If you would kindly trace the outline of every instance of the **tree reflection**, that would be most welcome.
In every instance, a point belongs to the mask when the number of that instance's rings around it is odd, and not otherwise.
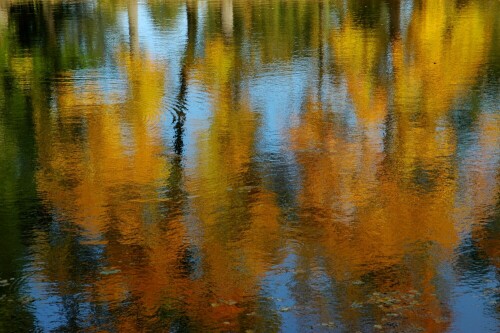
[[[498,4],[476,1],[244,1],[146,1],[89,1],[0,2],[0,141],[4,148],[0,157],[0,213],[2,237],[0,280],[0,321],[18,315],[22,326],[37,329],[37,310],[50,305],[57,308],[41,329],[132,331],[280,331],[294,315],[299,331],[328,329],[443,332],[449,330],[455,318],[452,296],[455,283],[448,273],[498,277],[498,118],[494,110],[496,40]],[[300,110],[289,110],[291,122],[276,130],[269,120],[284,116],[278,104],[287,102],[265,90],[279,81],[293,88],[290,97]],[[274,177],[292,184],[274,184],[266,170],[284,170],[276,159],[264,157],[270,127],[279,135],[276,154],[291,156],[286,165],[297,173]],[[291,306],[282,307],[275,296],[286,288]],[[4,294],[3,278],[11,277],[20,282]],[[278,271],[292,260],[292,267],[277,279]],[[155,48],[166,39],[173,42],[164,49]],[[36,289],[38,300],[25,298]],[[268,109],[261,99],[273,100]]]

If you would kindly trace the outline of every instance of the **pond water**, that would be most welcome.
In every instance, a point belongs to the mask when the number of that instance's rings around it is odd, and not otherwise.
[[[0,1],[0,332],[500,332],[500,2],[496,0],[171,0],[17,1]]]

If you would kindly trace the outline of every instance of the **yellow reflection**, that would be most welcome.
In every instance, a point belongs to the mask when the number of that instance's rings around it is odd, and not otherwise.
[[[130,290],[143,293],[143,301],[150,309],[161,297],[153,286],[169,284],[159,276],[163,276],[159,269],[174,266],[179,249],[183,249],[183,227],[177,221],[171,224],[177,226],[166,233],[159,230],[158,222],[159,210],[162,202],[159,187],[169,174],[169,166],[159,132],[156,127],[163,91],[165,66],[152,60],[147,54],[131,55],[121,52],[119,57],[128,78],[127,98],[124,103],[119,102],[118,92],[104,94],[96,74],[88,74],[85,81],[80,82],[70,73],[60,77],[55,89],[55,107],[48,112],[37,108],[35,115],[35,126],[37,138],[39,170],[37,174],[38,189],[62,221],[69,221],[83,231],[82,235],[86,240],[82,244],[106,244],[106,251],[111,269],[118,267],[124,274],[105,276],[95,285],[100,299],[113,303],[125,300]],[[155,283],[145,283],[138,273],[136,267],[123,263],[129,254],[119,249],[125,244],[146,246],[156,244],[151,250],[151,262],[155,269],[150,271],[147,280],[153,279]],[[51,261],[50,256],[56,254],[68,261],[72,254],[56,247],[54,251],[40,250],[37,255],[47,256],[47,268],[65,270],[71,268],[64,260],[58,263]],[[119,242],[110,240],[110,234],[119,233]],[[144,216],[150,216],[154,224],[145,224]],[[169,251],[163,244],[175,248]],[[132,324],[121,323],[130,328]]]
[[[226,321],[232,324],[226,328],[233,330],[241,329],[238,323],[244,309],[239,304],[255,299],[259,290],[258,283],[269,268],[279,246],[279,210],[276,205],[275,195],[264,187],[257,172],[252,164],[255,153],[256,138],[259,121],[257,114],[251,110],[245,91],[239,91],[239,81],[231,81],[237,70],[234,60],[238,55],[237,51],[231,46],[224,43],[222,39],[211,39],[206,42],[205,56],[199,63],[203,73],[198,79],[207,85],[211,97],[211,106],[212,114],[209,128],[197,136],[197,162],[189,185],[190,191],[194,196],[193,204],[203,232],[202,248],[206,270],[204,278],[214,296],[210,301],[215,306],[206,309],[205,320]],[[247,304],[247,311],[251,312],[258,304]],[[216,299],[230,301],[222,304]]]
[[[332,30],[330,38],[335,60],[338,66],[340,66],[347,82],[347,87],[355,108],[357,115],[361,122],[368,124],[378,124],[382,122],[386,114],[387,100],[387,93],[386,88],[379,83],[379,73],[381,65],[384,59],[384,54],[387,43],[388,37],[383,26],[373,29],[364,29],[357,27],[350,15],[345,20],[340,28]]]
[[[460,181],[457,130],[450,120],[450,110],[476,83],[491,48],[493,12],[489,6],[473,0],[457,7],[452,1],[420,1],[413,9],[407,32],[392,39],[385,25],[363,27],[349,11],[327,35],[327,46],[323,45],[322,31],[329,5],[323,2],[297,1],[273,7],[266,3],[225,0],[207,2],[207,12],[199,16],[191,0],[186,7],[191,18],[201,16],[208,22],[200,32],[195,23],[188,27],[188,36],[205,39],[199,43],[189,39],[181,75],[190,93],[205,89],[210,116],[206,130],[195,134],[195,164],[187,166],[189,177],[184,178],[182,166],[171,166],[159,128],[167,65],[139,48],[137,1],[116,2],[128,6],[130,48],[114,51],[119,69],[126,77],[126,89],[105,91],[99,72],[86,72],[84,81],[71,72],[58,73],[50,111],[42,107],[40,91],[32,93],[39,169],[36,175],[38,190],[58,221],[70,221],[59,225],[80,237],[79,245],[103,246],[105,259],[89,287],[92,302],[106,303],[113,312],[129,302],[136,306],[137,316],[126,314],[115,323],[119,331],[137,331],[153,325],[162,310],[168,324],[175,318],[191,318],[200,327],[236,331],[244,330],[243,317],[258,310],[264,276],[284,260],[283,243],[298,241],[296,283],[317,282],[305,273],[323,265],[327,278],[342,290],[336,294],[325,294],[305,302],[326,317],[332,298],[339,304],[339,315],[348,328],[358,328],[367,316],[379,323],[397,322],[402,332],[417,326],[430,333],[448,330],[451,316],[447,298],[439,291],[450,289],[440,274],[443,260],[450,261],[463,233],[468,230],[492,259],[498,254],[498,246],[486,225],[465,225],[489,217],[487,209],[495,205],[497,170],[479,167],[469,160],[465,164],[466,183],[476,187],[465,191]],[[329,49],[331,53],[318,62],[327,77],[334,71],[353,105],[353,122],[325,105],[322,88],[306,90],[298,122],[288,133],[299,176],[289,182],[299,185],[288,195],[296,200],[294,225],[284,233],[282,208],[278,204],[279,194],[267,187],[256,160],[261,118],[251,101],[248,78],[259,71],[256,58],[265,63],[293,62],[305,52]],[[62,282],[75,279],[70,270],[75,241],[69,237],[56,246],[50,246],[49,233],[37,232],[34,249],[43,273],[50,281]],[[479,118],[478,155],[481,162],[494,155],[498,145],[498,116],[482,114]],[[34,64],[32,55],[10,59],[10,71],[31,90]],[[173,172],[179,172],[189,194],[172,200],[163,193]],[[462,208],[459,197],[470,197],[471,207]],[[358,301],[370,307],[371,314],[360,312]],[[61,295],[75,293],[61,282]],[[253,50],[247,54],[246,42]]]
[[[441,117],[448,111],[454,101],[458,98],[474,84],[487,57],[492,35],[494,10],[490,5],[475,1],[470,1],[466,5],[458,7],[453,1],[424,1],[414,10],[409,28],[407,37],[395,41],[392,49],[394,65],[395,104],[399,106],[401,112],[416,112],[418,107],[432,123]]]

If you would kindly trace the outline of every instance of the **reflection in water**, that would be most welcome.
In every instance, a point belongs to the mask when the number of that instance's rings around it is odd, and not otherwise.
[[[499,164],[500,132],[499,101],[499,4],[494,1],[415,0],[363,1],[245,1],[241,0],[179,1],[13,1],[0,1],[0,202],[0,331],[227,331],[258,332],[381,331],[394,332],[497,331],[500,324],[499,300]]]

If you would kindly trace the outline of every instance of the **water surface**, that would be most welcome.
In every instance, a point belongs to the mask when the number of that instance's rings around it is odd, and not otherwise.
[[[0,332],[500,332],[500,2],[493,0],[204,0],[174,0],[14,1],[0,1]]]

